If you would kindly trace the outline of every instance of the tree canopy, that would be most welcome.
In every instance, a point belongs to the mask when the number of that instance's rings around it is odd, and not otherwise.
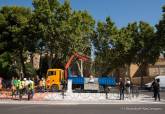
[[[43,66],[49,66],[44,68],[46,69],[50,67],[60,67],[64,68],[64,66],[71,55],[76,52],[82,53],[90,56],[92,48],[94,48],[94,64],[102,69],[97,71],[103,75],[115,69],[125,65],[129,65],[133,63],[140,65],[145,64],[154,64],[158,58],[160,53],[165,51],[165,46],[164,44],[165,40],[165,5],[163,8],[163,14],[162,18],[155,28],[148,23],[143,21],[130,23],[129,22],[127,26],[120,28],[117,27],[110,17],[106,17],[105,21],[100,21],[95,24],[96,21],[94,19],[87,11],[77,10],[73,10],[70,5],[70,1],[66,0],[63,3],[58,0],[33,0],[33,9],[17,6],[4,6],[0,8],[0,73],[7,74],[6,72],[12,71],[11,75],[14,71],[10,69],[15,69],[15,73],[19,75],[19,71],[23,70],[24,76],[35,74],[31,64],[26,63],[27,59],[27,55],[35,53],[37,51],[39,51],[41,55],[46,52],[50,54],[50,56],[46,58],[43,58]]]

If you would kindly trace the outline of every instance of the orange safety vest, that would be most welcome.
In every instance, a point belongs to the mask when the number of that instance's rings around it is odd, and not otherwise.
[[[46,82],[47,86],[50,86],[50,81],[49,78]]]

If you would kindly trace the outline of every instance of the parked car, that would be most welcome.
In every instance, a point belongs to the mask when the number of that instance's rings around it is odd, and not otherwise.
[[[165,90],[165,76],[161,75],[160,76],[156,76],[155,79],[159,79],[160,80],[159,85],[160,83],[160,90]],[[146,84],[145,83],[145,88],[148,90],[152,90],[152,85],[153,81],[150,82]]]

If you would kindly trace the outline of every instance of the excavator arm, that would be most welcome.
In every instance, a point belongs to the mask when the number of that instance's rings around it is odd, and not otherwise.
[[[69,78],[68,77],[68,69],[71,64],[73,59],[76,58],[79,60],[84,61],[90,60],[89,59],[89,57],[85,55],[81,55],[77,53],[74,53],[70,58],[66,64],[65,67],[65,79]]]

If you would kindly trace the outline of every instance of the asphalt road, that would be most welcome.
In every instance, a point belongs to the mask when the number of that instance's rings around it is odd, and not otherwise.
[[[164,114],[165,110],[165,105],[158,104],[148,105],[126,105],[122,104],[112,105],[34,105],[14,105],[0,104],[0,114],[134,114],[138,113],[143,114]]]
[[[142,91],[141,94],[150,95],[148,96],[153,96],[153,92],[151,91]],[[165,99],[165,91],[162,92],[161,90],[160,95],[161,99]]]

